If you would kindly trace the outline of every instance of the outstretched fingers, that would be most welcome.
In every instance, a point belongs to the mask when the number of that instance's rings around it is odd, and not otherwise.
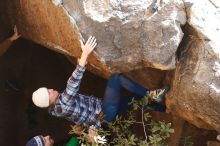
[[[96,40],[97,39],[93,36],[90,36],[87,42],[86,41],[86,46],[93,50],[96,46],[97,45]]]
[[[88,44],[87,45],[91,47],[92,46],[96,43],[96,38],[94,36],[90,36],[88,40]]]
[[[89,36],[89,38],[86,43],[85,46],[91,46],[88,44],[90,44],[92,37],[93,36]]]
[[[14,33],[18,33],[16,25],[14,27]]]
[[[84,44],[81,39],[80,41],[82,50],[84,53],[85,54],[89,54],[93,51],[97,44],[96,39],[94,36],[89,36],[88,40],[86,42],[84,46]]]
[[[97,46],[96,39],[94,36],[91,41],[90,46],[91,48],[95,48],[96,44]]]
[[[22,35],[18,34],[17,26],[15,24],[14,29],[14,33],[17,37],[18,38]]]
[[[96,42],[92,45],[92,49],[94,49],[96,47],[97,43]]]
[[[18,32],[16,25],[14,27],[14,33],[9,39],[13,41],[16,40],[21,36]]]

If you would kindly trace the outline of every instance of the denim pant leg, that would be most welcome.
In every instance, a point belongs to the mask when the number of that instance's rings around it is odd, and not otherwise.
[[[147,89],[131,80],[126,77],[122,75],[120,75],[119,78],[120,81],[122,86],[129,91],[138,95],[134,97],[136,100],[140,100],[140,99],[148,93],[146,92],[150,90],[148,89]],[[127,97],[129,98],[124,97],[122,98],[121,98],[120,102],[120,106],[119,113],[122,114],[128,111],[129,110],[131,106],[127,104],[132,101],[132,97]],[[166,110],[166,106],[163,105],[154,101],[152,101],[147,105],[145,105],[151,108],[153,110],[159,112],[165,112]]]
[[[121,98],[120,96],[121,88],[123,87],[129,91],[139,95],[142,96],[146,95],[148,89],[147,89],[140,85],[132,81],[126,77],[121,74],[115,74],[110,77],[105,91],[103,103],[103,111],[105,116],[104,119],[107,122],[109,122],[113,121],[118,113],[120,106],[119,108]]]
[[[120,115],[122,115],[129,111],[131,108],[131,104],[129,104],[132,100],[133,97],[129,96],[124,96],[126,97],[121,97],[119,107],[120,107],[117,114]]]
[[[149,90],[150,89],[148,89],[133,81],[128,78],[122,74],[118,74],[120,75],[118,76],[121,86],[127,90],[128,91],[132,93],[134,93],[138,95],[138,97],[142,97],[146,95]]]

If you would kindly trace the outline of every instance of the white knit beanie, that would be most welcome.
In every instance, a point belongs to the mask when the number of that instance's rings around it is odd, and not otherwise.
[[[218,135],[217,138],[218,141],[220,141],[220,135]]]
[[[43,108],[45,108],[49,106],[49,94],[47,88],[43,87],[40,88],[34,92],[33,91],[32,97],[33,103],[37,106]]]

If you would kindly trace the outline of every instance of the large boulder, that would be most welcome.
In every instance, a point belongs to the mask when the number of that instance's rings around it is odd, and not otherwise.
[[[161,6],[158,12],[152,13],[150,7],[153,1],[151,0],[110,0],[94,0],[90,1],[82,0],[33,0],[14,0],[9,3],[13,9],[14,14],[9,14],[15,16],[19,30],[22,34],[23,37],[34,41],[54,50],[75,58],[79,57],[81,51],[80,46],[79,39],[87,39],[89,35],[93,35],[97,37],[98,45],[96,49],[89,59],[89,70],[103,77],[107,77],[114,72],[127,72],[146,67],[151,67],[164,70],[174,69],[176,64],[175,53],[180,42],[183,36],[180,26],[186,23],[185,11],[183,3],[181,0],[173,1],[165,0],[161,1]]]
[[[167,101],[167,105],[172,113],[175,113],[199,127],[204,128],[211,129],[215,129],[220,132],[220,61],[219,57],[220,49],[220,41],[218,40],[220,37],[220,14],[219,7],[213,1],[205,0],[198,1],[185,1],[187,13],[188,23],[189,24],[188,31],[189,36],[188,37],[185,46],[181,48],[184,55],[180,55],[180,61],[177,66],[175,72],[172,88]]]
[[[163,0],[161,3],[161,8],[157,13],[153,13],[149,10],[153,0],[110,0],[97,0],[87,1],[71,0],[73,1],[63,0],[63,6],[76,22],[76,24],[81,34],[86,38],[91,34],[96,36],[98,43],[95,53],[102,63],[106,65],[111,72],[126,72],[145,67],[152,67],[164,70],[175,69],[175,53],[180,42],[183,36],[180,26],[184,24],[186,20],[185,15],[185,11],[183,3],[179,0],[175,1]]]

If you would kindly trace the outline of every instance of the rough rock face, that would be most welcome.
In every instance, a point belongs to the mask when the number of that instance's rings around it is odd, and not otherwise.
[[[95,53],[100,60],[112,71],[127,72],[139,68],[147,67],[148,66],[164,70],[172,69],[175,68],[175,53],[183,35],[179,25],[184,25],[186,20],[185,15],[184,6],[181,0],[171,2],[168,0],[161,1],[161,8],[159,12],[154,14],[150,12],[149,7],[153,1],[149,0],[97,0],[87,1],[71,0],[73,1],[63,0],[63,5],[75,21],[80,33],[86,38],[91,34],[96,36],[98,41],[98,45]]]
[[[219,7],[213,2],[206,0],[200,1],[186,1],[187,10],[188,22],[194,31],[195,32],[191,31],[191,35],[195,36],[190,38],[184,47],[185,56],[181,60],[177,66],[175,72],[175,76],[173,82],[172,89],[169,95],[169,99],[167,103],[172,113],[175,113],[199,127],[211,129],[215,129],[220,132],[220,61],[219,57],[220,49],[220,44],[218,39],[220,38],[220,14]]]
[[[113,72],[128,72],[138,68],[151,67],[166,70],[175,68],[175,53],[180,42],[183,36],[180,26],[186,23],[184,6],[181,0],[175,1],[163,0],[159,11],[155,13],[151,13],[149,8],[152,3],[152,0],[142,0],[138,1],[130,0],[94,0],[90,1],[84,0],[81,1],[77,0],[43,0],[45,1],[37,0],[33,1],[29,0],[14,0],[13,4],[16,9],[15,15],[17,19],[17,23],[20,31],[25,38],[30,39],[36,42],[52,49],[76,58],[80,55],[79,39],[82,38],[87,39],[89,35],[95,35],[98,41],[98,45],[95,51],[91,56],[89,60],[89,69],[98,75],[106,77]]]

